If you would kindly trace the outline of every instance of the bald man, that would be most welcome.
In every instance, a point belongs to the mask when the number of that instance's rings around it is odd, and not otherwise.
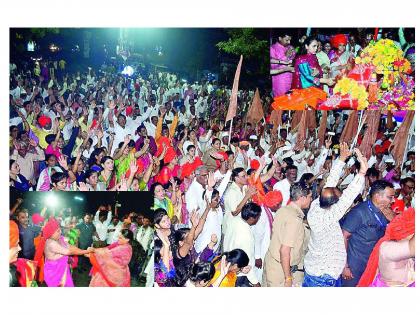
[[[355,152],[361,168],[352,181],[343,192],[336,188],[343,168],[347,159],[351,154],[349,149],[346,143],[340,145],[340,157],[334,162],[329,176],[319,198],[313,202],[308,213],[308,223],[311,229],[309,245],[309,250],[305,257],[304,262],[305,272],[303,286],[341,286],[341,275],[346,263],[346,249],[344,244],[344,240],[339,221],[352,205],[355,199],[363,191],[365,180],[365,175],[368,168],[368,164],[366,159],[357,148]]]

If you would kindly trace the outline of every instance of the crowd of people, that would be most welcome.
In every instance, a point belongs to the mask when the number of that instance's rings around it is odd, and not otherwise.
[[[153,264],[153,229],[150,219],[141,214],[131,213],[126,215],[120,220],[118,216],[118,207],[112,209],[112,205],[100,205],[94,215],[87,213],[77,217],[71,210],[52,211],[45,206],[40,212],[31,211],[32,215],[23,205],[23,198],[18,198],[10,211],[10,286],[37,286],[60,287],[86,286],[95,287],[121,287],[152,286],[154,281]]]
[[[366,286],[380,283],[384,286],[406,286],[414,284],[414,223],[415,157],[413,137],[403,133],[403,129],[410,129],[410,112],[406,113],[403,123],[379,112],[333,112],[297,111],[293,113],[283,111],[279,128],[273,129],[271,124],[252,126],[235,125],[230,145],[224,130],[213,136],[208,147],[187,145],[188,154],[167,166],[171,169],[170,181],[154,183],[151,188],[155,198],[154,226],[156,231],[154,252],[155,285],[162,286]],[[409,144],[401,155],[394,148],[396,138]],[[374,274],[365,282],[368,271]],[[377,256],[375,262],[371,262],[373,254]],[[365,144],[370,138],[372,145]]]
[[[270,47],[270,73],[272,77],[272,91],[273,97],[283,96],[292,89],[303,89],[311,87],[317,87],[324,90],[330,97],[333,93],[333,88],[340,79],[347,76],[354,67],[356,59],[370,43],[385,39],[391,40],[402,52],[402,57],[406,58],[411,65],[412,77],[414,79],[415,67],[415,55],[414,30],[401,28],[385,30],[378,29],[376,35],[373,31],[356,29],[351,34],[337,34],[331,35],[311,34],[311,28],[297,41],[290,29],[279,30],[278,40]],[[370,78],[365,78],[360,73],[360,80],[370,80]],[[368,82],[361,82],[368,85]]]
[[[415,157],[412,128],[413,113],[407,112],[401,125],[389,111],[385,119],[380,112],[351,112],[281,111],[252,122],[246,115],[254,96],[254,91],[239,91],[237,115],[227,123],[225,117],[232,91],[214,82],[187,84],[172,73],[156,72],[131,77],[88,69],[85,73],[64,74],[62,79],[36,73],[23,73],[15,68],[11,74],[10,105],[10,186],[19,191],[151,191],[154,197],[154,230],[152,263],[145,268],[155,286],[354,286],[358,285],[407,286],[414,284],[414,224]],[[45,222],[41,235],[39,226],[28,224],[28,215],[16,210],[20,238],[11,232],[11,262],[16,258],[20,243],[40,235],[38,250],[29,242],[33,256],[27,257],[38,265],[44,260],[44,280],[51,276],[52,285],[72,285],[69,269],[60,269],[60,277],[50,271],[68,265],[68,256],[80,255],[80,266],[92,266],[91,285],[122,286],[134,281],[131,267],[138,237],[130,228],[143,224],[129,221],[130,229],[115,229],[114,243],[107,243],[107,233],[120,223],[101,210],[97,216],[95,230],[87,217],[79,224],[80,232],[97,236],[77,248],[66,244],[66,239],[61,236],[60,221],[55,217]],[[112,279],[106,274],[106,263],[115,272],[115,263],[128,267]],[[262,108],[267,114],[270,98],[262,95]],[[294,52],[289,50],[287,66],[291,67]],[[327,78],[318,81],[332,86],[334,80]],[[406,139],[398,144],[395,139]]]

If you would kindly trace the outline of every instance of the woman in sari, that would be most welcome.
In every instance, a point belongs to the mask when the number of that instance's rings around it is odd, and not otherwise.
[[[43,272],[44,276],[44,280],[48,287],[74,287],[69,262],[69,256],[76,255],[83,255],[88,254],[94,251],[93,247],[86,250],[80,249],[67,243],[61,233],[60,223],[54,218],[50,218],[42,230],[41,238],[36,248],[35,256],[34,260],[38,263],[38,267],[42,265],[42,261],[44,260]]]
[[[159,209],[164,209],[171,220],[174,215],[174,207],[172,202],[171,199],[166,196],[165,190],[163,186],[159,183],[154,183],[151,187],[150,191],[153,193],[154,197],[154,205],[152,209],[154,210]]]
[[[212,279],[208,284],[208,286],[216,286],[215,284],[223,272],[223,268],[224,264],[223,259],[225,259],[225,264],[228,263],[226,274],[218,286],[223,287],[235,287],[238,272],[239,273],[246,273],[250,271],[249,262],[249,258],[247,254],[241,249],[235,249],[229,252],[226,252],[215,258],[212,263],[214,264],[215,268],[215,273]]]
[[[323,78],[323,71],[319,63],[316,55],[318,48],[318,43],[317,39],[312,37],[307,37],[304,42],[304,46],[306,53],[300,56],[296,59],[295,66],[295,71],[293,77],[293,81],[292,88],[296,89],[307,88],[314,86],[318,87],[322,84],[326,84],[330,86],[334,84],[334,81],[331,79],[327,79]]]
[[[117,182],[116,175],[114,169],[114,161],[112,157],[108,156],[104,156],[101,160],[101,164],[102,170],[100,173],[98,180],[103,183],[105,184],[107,190],[110,191],[115,191],[117,187]]]
[[[134,245],[134,240],[133,233],[127,229],[123,229],[118,237],[118,241],[104,248],[96,248],[93,254],[88,255],[92,266],[92,277],[89,286],[92,287],[130,287],[130,265],[133,266],[135,262],[139,267],[139,262],[135,260],[139,257],[135,252],[134,248],[137,244]],[[136,268],[131,267],[132,271],[134,272]]]

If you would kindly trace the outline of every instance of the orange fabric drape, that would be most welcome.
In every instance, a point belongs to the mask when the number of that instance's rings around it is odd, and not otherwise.
[[[319,131],[318,132],[319,146],[321,146],[324,144],[325,140],[325,136],[327,124],[327,111],[323,110],[325,111],[322,111],[322,115],[320,123]]]
[[[349,116],[346,123],[341,135],[340,139],[340,143],[347,142],[345,143],[350,144],[357,133],[358,123],[358,112],[354,109]]]
[[[264,118],[264,113],[261,100],[260,95],[258,88],[257,88],[251,105],[249,109],[248,110],[246,117],[246,121],[251,123],[254,127],[255,126],[257,122]]]
[[[367,110],[365,112],[366,118],[365,123],[367,127],[365,131],[364,136],[360,145],[359,148],[362,154],[368,159],[372,156],[372,147],[376,140],[381,114],[381,111],[377,110]]]
[[[392,155],[397,165],[403,163],[404,159],[404,154],[410,129],[413,122],[415,111],[407,111],[406,115],[404,118],[403,122],[396,133],[394,139],[393,143],[392,143],[390,152]]]

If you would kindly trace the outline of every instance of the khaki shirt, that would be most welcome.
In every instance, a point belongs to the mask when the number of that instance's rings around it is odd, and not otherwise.
[[[301,209],[292,204],[279,209],[274,220],[272,236],[269,247],[269,251],[273,258],[281,264],[280,255],[280,248],[282,244],[291,248],[290,259],[290,265],[298,265],[302,260],[304,253],[304,246],[305,229],[303,221],[304,215]]]

